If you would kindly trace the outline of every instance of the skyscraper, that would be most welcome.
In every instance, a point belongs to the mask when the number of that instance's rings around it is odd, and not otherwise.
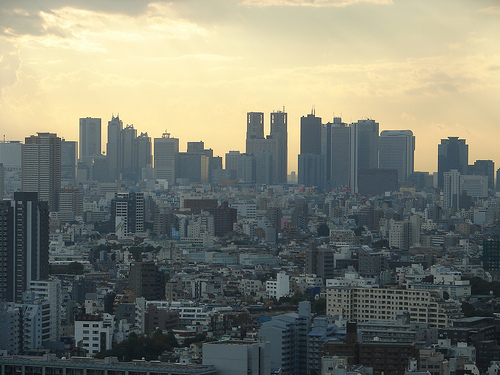
[[[247,141],[250,139],[264,139],[264,114],[261,112],[248,112],[247,115],[247,130],[246,137]],[[247,153],[251,152],[248,148],[248,142],[247,145]]]
[[[448,137],[448,139],[442,139],[440,145],[438,145],[438,187],[443,188],[444,186],[444,172],[448,172],[455,168],[461,174],[467,174],[468,158],[468,146],[465,140],[457,137]]]
[[[121,132],[123,128],[123,122],[119,118],[119,116],[113,117],[108,123],[107,155],[109,176],[109,181],[114,181],[118,180],[120,176],[121,164]]]
[[[322,154],[322,143],[321,139],[322,131],[322,121],[320,117],[316,117],[313,109],[312,113],[301,117],[300,132],[300,153],[298,157],[298,182],[300,185],[313,186],[323,186],[324,182],[324,158]]]
[[[379,124],[373,120],[369,119],[364,120],[358,120],[358,122],[350,124],[350,172],[349,185],[352,191],[358,193],[358,171],[362,169],[374,169],[378,168]]]
[[[0,202],[0,248],[0,301],[15,302],[22,302],[22,293],[27,290],[31,282],[37,280],[46,280],[48,276],[49,230],[49,212],[47,202],[39,201],[37,193],[25,192],[15,192],[13,201],[4,201]]]
[[[399,181],[406,181],[413,172],[414,170],[414,160],[415,138],[411,130],[385,130],[380,133],[379,144],[379,168],[384,169],[393,169],[398,171],[398,177]]]
[[[61,140],[61,186],[77,186],[77,161],[78,145],[76,141],[67,141],[64,139]]]
[[[330,165],[331,165],[330,179],[333,187],[339,187],[348,186],[349,182],[350,149],[350,129],[345,122],[344,124],[340,117],[335,117],[333,123],[331,126],[331,155],[330,157],[331,161]]]
[[[287,161],[288,153],[287,140],[288,136],[287,129],[287,113],[283,111],[272,112],[270,122],[271,122],[270,139],[277,139],[277,154],[275,160],[274,183],[287,183],[287,178],[288,166]]]
[[[170,138],[170,133],[164,132],[161,138],[154,138],[154,163],[155,179],[162,179],[168,181],[169,185],[175,184],[177,176],[177,171],[179,148],[179,138]]]
[[[284,153],[283,148],[286,147],[286,114],[282,112],[271,114],[271,121],[275,121],[272,125],[272,133],[266,138],[264,138],[264,121],[262,112],[249,112],[247,115],[247,129],[246,150],[247,154],[253,154],[255,157],[255,162],[256,170],[255,175],[257,184],[273,184],[282,182],[283,172],[280,168],[284,167]],[[280,144],[282,148],[280,152]]]
[[[0,142],[0,163],[2,163],[4,167],[4,180],[5,194],[8,196],[12,196],[13,192],[21,190],[22,172],[22,152],[23,144],[19,141],[11,141],[9,142]]]
[[[471,175],[488,176],[488,188],[494,191],[494,180],[495,176],[494,167],[494,162],[491,160],[476,160],[473,165],[469,165],[467,169],[467,174]]]
[[[61,140],[56,134],[50,133],[39,133],[35,136],[26,137],[24,146],[22,152],[22,192],[37,192],[39,200],[48,202],[50,211],[57,211],[58,207],[58,194],[61,187]]]
[[[121,165],[120,172],[122,176],[122,179],[133,180],[135,179],[135,175],[137,171],[137,144],[136,140],[137,136],[137,130],[131,125],[127,125],[121,132]]]
[[[142,134],[142,133],[137,137],[136,141],[137,145],[137,173],[140,179],[141,175],[142,177],[143,168],[152,168],[152,148],[151,137],[149,137],[147,132]]]
[[[301,117],[300,128],[300,154],[321,154],[321,118],[315,116],[315,112],[313,109],[312,113]]]
[[[96,118],[87,117],[85,118],[79,118],[79,141],[80,145],[79,150],[79,161],[85,163],[90,166],[94,158],[101,156],[101,118]]]
[[[443,198],[444,208],[450,208],[454,212],[458,210],[460,205],[460,195],[461,191],[460,176],[460,172],[455,169],[451,170],[443,173]]]

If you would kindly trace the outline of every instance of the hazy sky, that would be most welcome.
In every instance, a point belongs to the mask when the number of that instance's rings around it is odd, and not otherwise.
[[[411,129],[416,137],[416,170],[436,171],[437,167],[437,145],[442,137],[458,136],[468,141],[470,163],[477,159],[492,159],[500,166],[500,2],[496,0],[187,0],[162,1],[128,0],[2,0],[0,4],[0,127],[7,140],[24,140],[25,136],[45,131],[55,132],[68,140],[78,140],[78,118],[90,116],[103,118],[103,148],[106,141],[106,125],[112,114],[119,114],[123,122],[158,138],[166,130],[179,140],[183,150],[187,142],[202,140],[220,156],[233,149],[244,151],[246,126],[245,119],[247,111],[265,111],[266,135],[269,130],[269,112],[284,108],[288,112],[289,148],[289,170],[296,170],[300,119],[314,108],[325,123],[338,115],[347,123],[370,117],[380,123],[380,129]]]

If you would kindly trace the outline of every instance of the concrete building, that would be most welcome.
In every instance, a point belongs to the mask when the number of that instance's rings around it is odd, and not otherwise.
[[[22,192],[37,192],[39,200],[48,202],[50,211],[55,212],[58,208],[58,196],[61,185],[61,140],[56,134],[50,133],[39,133],[35,136],[26,137],[22,153]]]
[[[338,188],[339,187],[346,187],[349,183],[350,149],[350,129],[346,123],[343,123],[340,117],[335,117],[332,124],[327,123],[326,126],[331,126],[330,135],[331,137],[329,143],[330,143],[331,153],[326,152],[327,158],[328,158],[326,166],[327,169],[326,174],[330,176],[332,187]],[[330,172],[328,172],[328,164],[330,164]]]
[[[111,215],[114,222],[115,232],[119,239],[128,236],[138,235],[144,233],[144,194],[137,192],[126,192],[122,193],[117,193],[111,203]]]
[[[438,145],[438,187],[443,188],[444,186],[444,173],[452,170],[456,170],[461,174],[466,174],[468,165],[468,146],[465,140],[457,137],[448,137],[448,139],[441,139],[441,144]]]
[[[78,144],[76,141],[67,141],[63,138],[61,141],[61,186],[77,186],[77,172]]]
[[[270,280],[266,281],[266,295],[270,298],[275,298],[279,300],[281,298],[289,295],[290,291],[289,276],[284,272],[279,272],[276,276],[276,280]]]
[[[311,317],[310,302],[304,301],[299,303],[299,313],[289,313],[273,317],[270,321],[263,323],[258,332],[258,337],[270,342],[271,371],[279,371],[284,375],[298,375],[307,373],[307,334],[310,330],[311,322]]]
[[[96,118],[87,117],[85,118],[79,118],[79,162],[85,163],[90,167],[94,158],[101,156],[101,118]]]
[[[38,299],[42,299],[48,302],[50,307],[50,331],[49,340],[55,342],[59,341],[61,334],[61,324],[62,318],[61,314],[62,298],[61,281],[57,279],[49,281],[48,280],[30,281],[29,290]]]
[[[203,365],[211,365],[215,367],[218,375],[271,375],[270,362],[270,343],[259,341],[243,341],[229,340],[227,341],[211,342],[203,344]]]
[[[357,193],[358,191],[358,174],[360,170],[378,169],[379,133],[379,124],[373,120],[369,119],[365,120],[359,120],[355,123],[350,124],[350,162],[349,185],[352,192]]]
[[[406,181],[410,175],[414,172],[414,161],[415,139],[411,130],[385,130],[380,133],[379,142],[379,169],[390,169],[398,171],[398,177],[400,181]]]
[[[428,324],[430,328],[443,328],[451,326],[453,320],[462,317],[461,304],[457,301],[452,300],[444,301],[438,297],[434,297],[429,291],[381,288],[341,287],[329,287],[327,291],[327,314],[340,314],[347,319],[361,322],[373,320],[395,320],[399,310],[409,311],[411,322]]]
[[[37,280],[44,280],[48,278],[49,228],[49,215],[47,203],[38,201],[37,193],[27,193],[15,192],[13,201],[0,201],[0,222],[3,229],[0,233],[0,301],[13,302],[22,302],[22,293],[27,290],[31,282]]]
[[[449,208],[454,212],[459,210],[460,204],[461,184],[460,186],[461,179],[461,175],[459,171],[455,169],[451,170],[443,173],[443,204],[444,208]]]
[[[107,142],[106,153],[108,165],[109,175],[109,181],[113,182],[119,180],[120,176],[121,166],[121,157],[122,149],[121,138],[121,132],[123,129],[123,122],[119,118],[119,116],[112,116],[112,120],[108,121],[107,136]]]
[[[300,153],[298,157],[298,184],[306,186],[317,186],[322,187],[324,182],[324,159],[322,155],[321,148],[322,142],[321,138],[322,132],[322,127],[321,118],[315,116],[315,111],[313,110],[310,114],[301,117],[300,132]]]
[[[8,142],[0,142],[0,163],[3,164],[4,176],[4,192],[5,196],[12,197],[15,191],[21,191],[22,173],[22,152],[23,144],[19,141],[12,141]]]
[[[58,359],[54,354],[48,354],[41,357],[9,357],[1,358],[2,373],[6,375],[13,375],[19,371],[26,374],[40,371],[45,374],[54,373],[63,374],[65,373],[84,374],[90,367],[95,375],[105,375],[109,373],[122,374],[133,373],[136,375],[148,375],[152,374],[165,375],[183,375],[187,374],[198,375],[216,375],[216,369],[210,365],[196,365],[190,364],[180,365],[176,363],[168,363],[156,361],[124,362],[118,362],[118,358],[108,357],[102,360],[91,358],[74,357],[69,359]]]
[[[102,351],[111,349],[112,348],[115,325],[114,316],[106,313],[102,314],[94,315],[81,315],[75,316],[75,320],[74,324],[75,328],[75,340],[76,346],[80,347],[86,350],[89,355],[94,355]]]
[[[175,184],[178,173],[178,171],[179,138],[170,138],[170,133],[163,133],[162,138],[154,138],[154,166],[155,178],[158,180],[165,180],[171,186]]]

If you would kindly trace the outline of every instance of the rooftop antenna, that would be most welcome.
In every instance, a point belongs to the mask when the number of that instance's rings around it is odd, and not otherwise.
[[[167,129],[164,130],[166,131],[162,134],[162,138],[170,138],[170,133],[167,132]]]
[[[283,112],[285,112],[285,106],[283,106]]]
[[[315,106],[313,105],[312,108],[311,113],[314,117],[315,115]]]

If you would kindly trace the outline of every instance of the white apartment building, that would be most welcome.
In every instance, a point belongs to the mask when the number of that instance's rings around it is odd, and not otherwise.
[[[410,321],[417,323],[427,323],[430,328],[443,328],[451,326],[453,320],[462,316],[460,303],[454,300],[444,301],[436,299],[430,291],[381,288],[345,287],[329,287],[327,291],[327,315],[341,314],[346,319],[361,322],[373,320],[396,320],[396,312],[401,311],[408,311],[410,315]]]
[[[83,315],[75,317],[75,341],[77,346],[82,347],[87,350],[89,355],[94,355],[104,350],[108,350],[112,348],[114,330],[115,326],[114,316],[106,313],[99,315]]]
[[[61,333],[61,311],[62,299],[61,284],[60,280],[53,280],[51,281],[31,281],[29,287],[29,291],[33,292],[37,298],[46,300],[50,306],[50,341],[59,341]]]
[[[279,299],[286,296],[290,293],[290,289],[289,276],[284,272],[279,272],[277,275],[276,280],[272,280],[266,281],[266,294],[269,298],[273,298]]]

